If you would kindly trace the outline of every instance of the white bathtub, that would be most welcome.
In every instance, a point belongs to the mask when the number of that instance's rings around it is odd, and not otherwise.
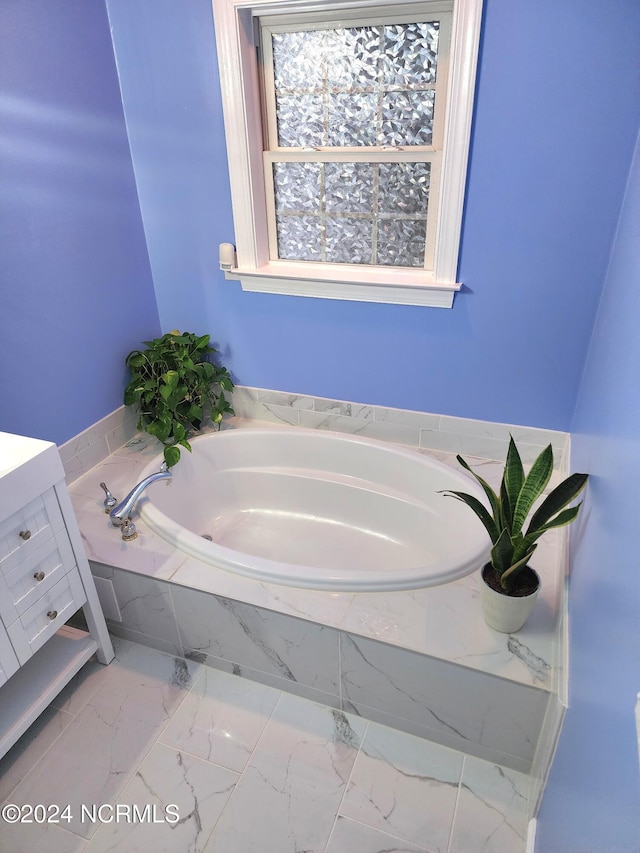
[[[488,556],[488,537],[478,519],[462,503],[438,493],[444,489],[464,490],[482,498],[482,492],[469,477],[422,454],[375,440],[325,431],[275,427],[222,431],[194,439],[192,453],[184,451],[171,479],[151,484],[138,505],[140,516],[149,527],[181,551],[213,565],[241,575],[289,586],[339,591],[399,590],[430,586],[457,579],[482,566]],[[160,456],[145,469],[143,477],[159,469],[162,460]]]

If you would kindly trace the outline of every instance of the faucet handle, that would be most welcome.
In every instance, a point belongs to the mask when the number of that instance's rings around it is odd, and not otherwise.
[[[121,529],[122,537],[123,541],[130,541],[134,539],[138,536],[134,523],[132,521],[129,515],[124,522]]]
[[[116,499],[109,490],[105,483],[103,481],[98,485],[104,490],[105,494],[105,499],[103,503],[105,513],[109,514],[111,510],[117,503]]]

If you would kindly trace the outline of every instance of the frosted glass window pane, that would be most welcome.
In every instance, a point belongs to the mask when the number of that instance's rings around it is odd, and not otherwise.
[[[323,31],[312,31],[308,32],[273,33],[272,42],[274,73],[276,90],[280,92],[303,90],[307,91],[322,88],[324,80],[322,62],[324,51],[325,36]]]
[[[330,93],[327,98],[328,102],[328,146],[375,146],[377,142],[376,128],[378,119],[378,97],[374,94],[362,93],[346,94],[342,93],[334,94]]]
[[[276,219],[278,250],[278,254],[281,259],[315,261],[322,260],[321,254],[322,250],[322,226],[320,218],[309,215],[280,215]]]
[[[372,219],[326,215],[326,261],[338,263],[372,264]]]
[[[382,79],[385,85],[406,86],[434,85],[436,79],[439,27],[438,23],[417,23],[408,25],[389,25],[384,27],[384,38],[381,59]]]
[[[371,214],[373,207],[374,173],[374,164],[350,163],[327,163],[325,167],[325,195],[326,211],[331,212],[359,212]]]
[[[324,113],[324,104],[320,95],[310,94],[301,94],[297,95],[284,95],[277,98],[277,117],[278,139],[279,145],[283,147],[317,147],[326,144]]]
[[[308,163],[282,162],[274,164],[274,179],[276,211],[308,211],[319,212],[320,208],[321,184],[321,163]]]
[[[383,265],[414,267],[423,267],[425,250],[426,234],[426,221],[403,220],[380,220],[378,224],[377,247],[377,256],[376,263]]]
[[[422,267],[424,260],[431,165],[427,163],[347,163],[279,162],[273,166],[276,211],[278,258],[290,260],[325,261],[331,263],[376,264],[416,267]]]
[[[351,28],[327,31],[325,47],[326,53],[326,83],[329,88],[336,88],[343,91],[355,88],[360,89],[373,86],[379,81],[379,73],[383,28],[362,26]]]
[[[385,93],[382,99],[382,118],[381,127],[378,137],[378,144],[385,145],[411,146],[416,145],[431,145],[432,139],[435,91],[408,92],[391,92]]]
[[[395,147],[428,146],[432,144],[439,30],[437,21],[391,25],[359,26],[272,34],[278,147],[289,148]],[[281,259],[422,267],[424,263],[431,170],[430,162],[307,162],[308,152],[304,161],[275,163],[273,168],[278,255]]]
[[[431,163],[382,163],[379,167],[378,207],[379,213],[394,214],[421,214],[426,215],[428,206]]]
[[[278,145],[282,147],[329,147],[391,145],[431,145],[432,135],[439,26],[437,22],[355,27],[272,34]]]

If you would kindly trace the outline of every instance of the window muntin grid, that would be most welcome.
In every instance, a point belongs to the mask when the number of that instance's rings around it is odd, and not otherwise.
[[[424,263],[431,163],[299,162],[275,162],[273,166],[278,254],[280,259],[362,264],[421,267]]]
[[[265,174],[270,217],[271,258],[284,260],[423,268],[432,264],[435,227],[428,218],[430,194],[434,211],[439,180],[439,150],[436,145],[442,138],[442,115],[436,115],[437,93],[443,101],[447,51],[443,71],[438,69],[442,24],[435,20],[351,25],[343,28],[314,26],[262,29],[266,60],[268,135],[271,150],[265,152]]]

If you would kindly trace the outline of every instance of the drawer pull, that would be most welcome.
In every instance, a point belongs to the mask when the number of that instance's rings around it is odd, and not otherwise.
[[[35,572],[33,576],[35,580],[39,582],[45,579],[45,573],[41,571],[37,571],[39,572]]]
[[[52,610],[47,612],[47,615],[50,620],[54,620],[57,616],[58,614],[57,610]]]
[[[25,541],[29,540],[30,539],[32,534],[30,530],[23,530],[19,532],[19,536]]]

